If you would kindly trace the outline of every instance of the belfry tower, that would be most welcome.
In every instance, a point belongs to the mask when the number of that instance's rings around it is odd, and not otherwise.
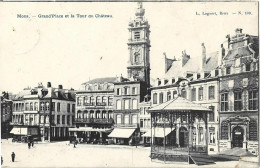
[[[135,19],[129,22],[129,28],[128,26],[129,34],[129,39],[127,44],[128,46],[129,54],[129,58],[128,62],[127,67],[128,78],[133,80],[142,81],[146,83],[149,88],[150,84],[150,46],[151,48],[149,36],[150,36],[150,25],[149,25],[147,20],[144,19],[145,10],[142,6],[142,2],[138,2],[138,6],[135,13]]]

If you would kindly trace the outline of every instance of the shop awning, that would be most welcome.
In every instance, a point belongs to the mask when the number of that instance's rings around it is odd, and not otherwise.
[[[152,136],[154,137],[163,138],[165,134],[165,137],[166,136],[174,130],[174,129],[169,128],[165,128],[165,133],[164,132],[164,128],[155,128],[155,129],[153,128],[152,132]],[[151,137],[151,128],[149,131],[148,129],[148,132],[147,132],[141,136],[146,137]]]
[[[93,132],[107,132],[111,131],[111,128],[103,128],[105,129],[99,128],[85,127],[81,127],[77,128],[69,128],[69,131],[78,131]]]
[[[26,128],[13,128],[10,132],[11,134],[18,135],[27,135],[28,133],[28,129]]]
[[[113,132],[109,134],[108,137],[119,138],[128,138],[134,133],[135,129],[136,128],[116,128],[112,131]]]

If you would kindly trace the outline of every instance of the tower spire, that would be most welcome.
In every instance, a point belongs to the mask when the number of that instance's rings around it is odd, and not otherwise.
[[[135,12],[136,19],[143,19],[143,17],[145,13],[145,9],[143,9],[143,7],[142,2],[137,2],[137,6],[136,13]]]

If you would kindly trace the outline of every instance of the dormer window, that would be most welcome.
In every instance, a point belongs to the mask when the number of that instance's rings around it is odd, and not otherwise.
[[[219,74],[219,70],[217,68],[215,71],[215,76],[218,76]]]
[[[158,84],[158,86],[161,85],[161,81],[159,79]]]
[[[134,32],[134,39],[140,39],[140,32]]]
[[[246,64],[245,65],[245,69],[246,71],[250,71],[250,63]]]
[[[231,74],[231,67],[226,67],[226,72],[227,76],[229,74]]]
[[[175,83],[175,78],[172,78],[172,84]]]
[[[199,74],[197,74],[197,79],[200,79],[201,75]]]
[[[209,76],[209,73],[204,73],[204,76],[205,78]]]
[[[165,81],[164,79],[164,81],[165,86],[168,82],[167,78]]]

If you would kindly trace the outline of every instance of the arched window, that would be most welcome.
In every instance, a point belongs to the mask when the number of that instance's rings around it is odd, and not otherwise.
[[[157,93],[154,93],[153,96],[153,104],[157,104]]]
[[[83,117],[84,119],[88,118],[88,111],[85,110],[83,113]]]
[[[77,110],[77,118],[80,119],[81,119],[81,115],[82,116],[80,109],[78,112]]]
[[[97,110],[96,113],[96,118],[101,118],[101,114],[99,110]]]
[[[96,98],[96,104],[99,105],[101,104],[101,98],[102,97],[98,96]]]
[[[107,113],[104,109],[102,112],[102,118],[107,118]]]

